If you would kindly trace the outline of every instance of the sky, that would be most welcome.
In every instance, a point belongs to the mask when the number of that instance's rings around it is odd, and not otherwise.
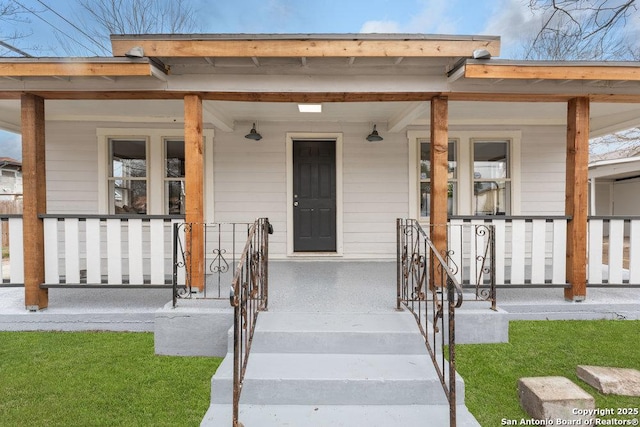
[[[198,32],[209,33],[409,33],[471,35],[496,35],[502,38],[502,58],[513,58],[522,43],[523,37],[539,25],[528,7],[529,0],[185,0],[190,2],[196,11]],[[0,21],[0,33],[8,34],[14,29],[30,34],[27,38],[11,43],[35,56],[68,56],[60,47],[59,39],[87,52],[78,42],[85,46],[91,46],[90,41],[69,23],[81,18],[82,11],[74,0],[11,0],[22,7],[37,11],[40,18],[33,15],[24,15],[31,22],[22,22],[11,28],[8,23]],[[20,136],[0,130],[0,157],[6,156],[21,159]],[[35,51],[29,49],[36,45],[43,50]],[[86,56],[95,56],[88,52]]]

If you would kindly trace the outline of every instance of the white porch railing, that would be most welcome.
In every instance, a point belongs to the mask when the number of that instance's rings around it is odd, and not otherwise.
[[[599,216],[589,218],[588,263],[588,282],[589,286],[608,285],[640,285],[640,217],[603,217]]]
[[[101,284],[118,285],[156,285],[165,286],[171,284],[172,270],[172,223],[183,223],[183,218],[164,216],[43,215],[45,248],[45,285]]]
[[[0,219],[2,234],[0,241],[0,247],[2,256],[0,267],[0,274],[2,285],[7,286],[22,286],[24,282],[23,227],[23,221],[21,215],[0,215]]]
[[[471,239],[474,238],[470,234],[466,235],[460,231],[464,229],[461,225],[468,224],[477,225],[490,224],[494,226],[495,234],[495,282],[497,286],[506,285],[518,286],[523,285],[566,285],[566,241],[567,217],[452,217],[450,221],[449,249],[453,251],[454,262],[460,266],[470,266],[459,274],[472,278],[478,273],[474,270],[476,263],[470,261],[478,257]],[[466,283],[466,277],[459,277],[460,281]]]

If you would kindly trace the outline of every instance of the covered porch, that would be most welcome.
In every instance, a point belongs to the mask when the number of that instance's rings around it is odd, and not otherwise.
[[[48,306],[48,290],[54,287],[167,286],[173,279],[176,248],[171,224],[247,221],[267,215],[275,227],[270,258],[277,260],[309,260],[306,266],[329,258],[344,261],[393,259],[396,255],[394,223],[396,217],[413,217],[433,226],[431,238],[458,266],[474,257],[469,245],[445,230],[457,223],[481,223],[495,226],[496,284],[513,287],[538,286],[558,287],[558,297],[576,301],[585,299],[588,285],[639,285],[637,219],[587,218],[587,166],[589,137],[636,125],[640,121],[637,64],[586,64],[536,63],[472,58],[474,50],[485,49],[490,57],[499,55],[499,39],[490,37],[360,36],[353,38],[256,36],[249,38],[214,36],[200,38],[148,36],[113,36],[114,58],[76,60],[74,68],[62,60],[13,60],[1,69],[4,121],[23,134],[24,216],[4,218],[11,228],[7,285],[24,285],[25,306],[34,311]],[[335,177],[334,247],[309,253],[296,249],[293,147],[296,140],[333,141]],[[148,209],[132,215],[117,211],[111,185],[120,178],[107,172],[113,141],[148,141],[149,176],[127,177],[129,181],[156,179],[162,183],[148,193]],[[475,175],[474,162],[475,142],[497,142],[505,146],[510,160],[494,160],[510,170],[496,185],[510,193],[478,217],[478,191],[490,178]],[[190,247],[188,269],[181,272],[200,290],[206,285],[206,267],[217,255],[208,252],[205,231],[195,228],[183,237]],[[168,177],[162,174],[162,146],[170,136],[183,139],[184,176]],[[608,269],[603,273],[604,221],[612,231],[627,225],[632,229],[629,272],[622,269],[622,243],[615,231],[609,234]],[[184,182],[184,209],[171,212],[171,199],[161,188],[171,180]],[[319,104],[326,110],[318,116],[300,116],[297,104]],[[254,120],[265,139],[250,144],[244,137]],[[371,143],[365,139],[375,123],[385,142]],[[132,47],[141,47],[147,56],[133,59],[125,56]],[[455,148],[457,168],[453,177],[450,156]],[[78,185],[80,201],[65,193]],[[80,173],[66,169],[91,164]],[[144,127],[144,139],[135,132]]]

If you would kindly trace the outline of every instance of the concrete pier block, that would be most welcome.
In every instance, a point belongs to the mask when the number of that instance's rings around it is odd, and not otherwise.
[[[531,418],[542,420],[581,420],[582,423],[593,418],[593,415],[583,415],[586,409],[595,409],[595,401],[593,397],[567,378],[563,377],[548,376],[550,377],[535,377],[521,378],[518,382],[518,391],[521,407]]]
[[[595,366],[579,365],[577,368],[577,377],[584,381],[604,394],[613,394],[618,395],[640,397],[640,371],[633,369]]]
[[[178,307],[173,308],[171,303],[156,311],[154,335],[155,345],[155,353],[159,355],[194,356],[210,356],[223,357],[227,354],[228,338],[228,331],[233,323],[233,310],[230,306],[228,300],[211,300],[197,299],[195,300],[181,300]]]

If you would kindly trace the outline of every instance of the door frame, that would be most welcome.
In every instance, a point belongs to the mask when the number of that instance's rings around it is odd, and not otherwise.
[[[343,134],[339,133],[287,132],[286,137],[286,182],[287,193],[286,197],[287,203],[287,256],[294,257],[330,257],[343,256],[343,147]],[[293,140],[307,140],[335,142],[336,190],[336,252],[294,252],[294,232],[293,191]]]

